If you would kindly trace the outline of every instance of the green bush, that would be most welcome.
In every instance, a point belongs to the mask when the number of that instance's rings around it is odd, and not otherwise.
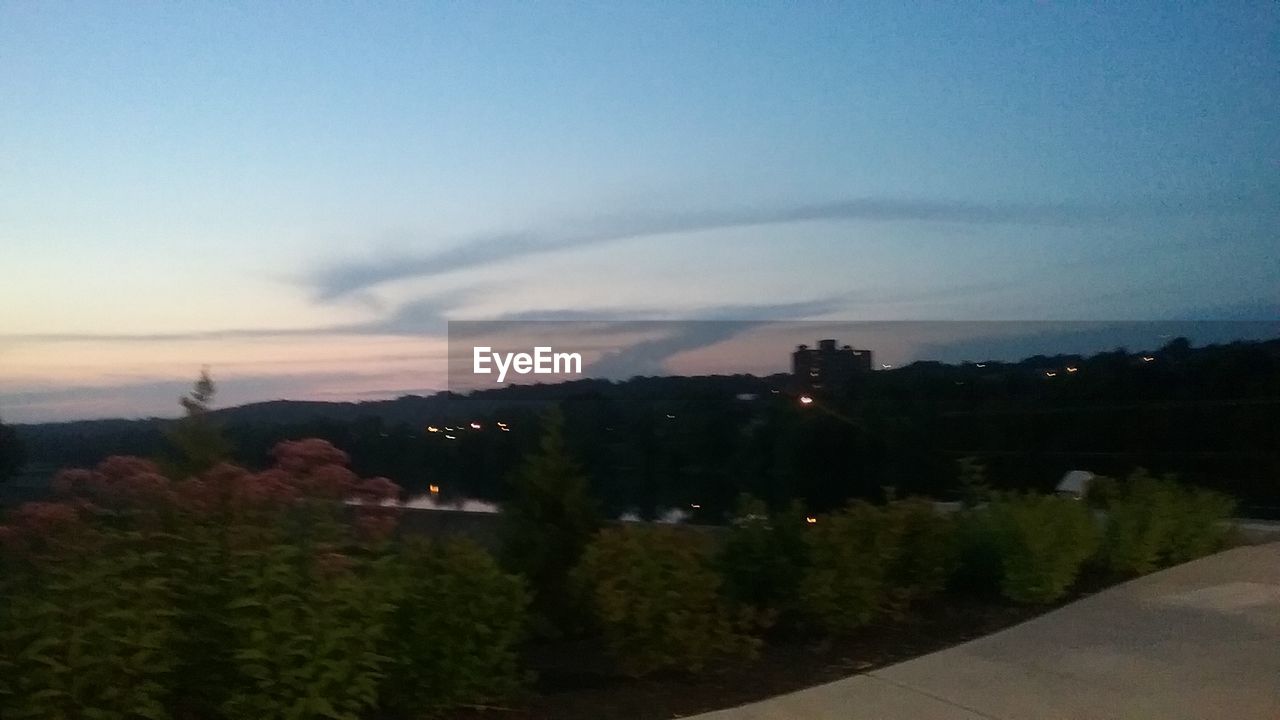
[[[224,716],[232,720],[291,720],[307,718],[339,718],[355,720],[377,705],[379,687],[391,659],[380,653],[393,608],[388,601],[390,584],[385,559],[373,560],[332,552],[309,552],[292,543],[240,552],[233,570],[238,595],[228,606],[235,647],[232,654],[242,681],[223,705]]]
[[[899,616],[911,605],[934,596],[944,589],[955,570],[958,556],[954,518],[940,515],[929,501],[916,499],[893,502],[884,510],[891,528],[890,535],[898,541],[898,547],[889,567],[888,581],[891,607]]]
[[[668,668],[696,672],[714,661],[754,656],[760,642],[748,634],[753,620],[748,614],[735,614],[719,594],[721,579],[713,568],[706,541],[699,535],[673,528],[624,526],[601,531],[588,547],[574,575],[575,584],[581,588],[610,651],[624,671],[637,676]]]
[[[390,646],[394,661],[382,685],[385,705],[411,716],[454,705],[488,703],[508,697],[521,688],[525,678],[518,667],[516,647],[526,629],[528,596],[521,578],[504,573],[488,553],[468,541],[439,542],[409,542],[403,550],[398,567],[397,611],[393,622]]]
[[[574,626],[581,613],[567,601],[569,576],[600,523],[597,509],[589,494],[586,475],[564,445],[562,415],[557,411],[548,415],[539,451],[526,459],[512,478],[510,499],[503,504],[499,534],[501,542],[499,557],[507,571],[519,573],[529,581],[536,634],[551,638],[575,630]]]
[[[1001,562],[1001,590],[1004,596],[1015,602],[1033,604],[1052,602],[1062,597],[1074,583],[1081,566],[1098,548],[1099,528],[1086,505],[1074,499],[1040,495],[1010,495],[996,500],[981,511],[982,522],[993,537]]]
[[[1003,567],[1001,552],[1001,544],[985,506],[962,511],[954,519],[956,543],[957,566],[948,583],[954,592],[967,594],[986,599],[1000,596]]]
[[[891,522],[887,512],[859,501],[840,512],[818,518],[807,534],[809,565],[800,586],[802,611],[808,620],[827,632],[848,633],[866,624],[889,608],[891,577],[899,557],[902,526]]]
[[[1146,574],[1160,567],[1173,534],[1177,499],[1175,488],[1140,471],[1130,477],[1123,490],[1117,489],[1109,494],[1106,506],[1107,519],[1102,543],[1098,552],[1098,563],[1113,575],[1126,576]]]
[[[139,533],[95,533],[95,543],[85,552],[63,556],[24,568],[6,562],[8,574],[0,580],[4,600],[0,607],[0,718],[101,718],[105,720],[132,718],[165,719],[176,632],[170,584],[162,572],[161,554]]]
[[[739,498],[731,524],[716,559],[716,564],[724,579],[725,595],[735,603],[752,607],[766,614],[786,613],[796,607],[800,583],[808,563],[808,552],[804,537],[806,526],[805,514],[799,505],[793,505],[785,512],[771,514],[763,502],[748,495]]]
[[[1164,566],[1184,562],[1213,552],[1225,544],[1227,529],[1224,523],[1235,507],[1231,499],[1217,493],[1180,486],[1173,477],[1155,478],[1143,470],[1137,470],[1111,494],[1107,507],[1107,524],[1103,542],[1098,554],[1099,564],[1114,575],[1127,576],[1144,574]]]
[[[1179,498],[1175,506],[1173,530],[1166,550],[1165,559],[1169,564],[1177,564],[1213,553],[1226,546],[1231,531],[1225,522],[1233,515],[1236,506],[1234,500],[1224,495],[1210,491],[1196,488],[1183,488],[1179,493]]]
[[[1120,486],[1116,479],[1108,476],[1094,476],[1088,483],[1086,487],[1085,500],[1089,507],[1096,509],[1106,509],[1116,500],[1120,492]]]

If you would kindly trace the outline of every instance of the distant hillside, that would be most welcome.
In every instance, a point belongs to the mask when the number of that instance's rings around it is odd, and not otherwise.
[[[890,493],[953,497],[957,490],[957,461],[970,457],[985,467],[993,488],[1049,490],[1067,470],[1082,469],[1115,476],[1143,467],[1234,495],[1256,514],[1280,515],[1280,339],[1195,347],[1179,338],[1156,350],[1030,357],[1016,363],[990,362],[954,364],[926,362],[858,375],[848,384],[816,391],[817,402],[797,402],[797,379],[788,375],[633,378],[627,381],[582,380],[551,385],[510,386],[462,396],[448,393],[357,403],[273,401],[216,411],[240,464],[262,467],[273,444],[288,438],[321,437],[346,450],[361,475],[385,475],[415,493],[437,484],[446,495],[501,501],[511,471],[537,442],[542,408],[554,402],[564,410],[567,437],[605,507],[614,512],[693,506],[712,521],[744,490],[776,504],[800,497],[815,510],[834,508],[852,498],[880,499]],[[166,451],[166,420],[109,420],[16,426],[32,466],[92,465],[108,454],[160,455]]]
[[[295,400],[273,400],[214,410],[212,415],[225,426],[305,426],[320,423],[353,423],[359,421],[377,421],[388,426],[463,423],[473,418],[505,411],[538,411],[548,405],[582,394],[599,393],[616,398],[662,396],[690,388],[730,393],[763,392],[790,380],[787,374],[761,378],[747,375],[732,376],[635,378],[624,382],[588,379],[553,384],[515,385],[462,395],[445,391],[428,396],[408,395],[389,400],[342,402]],[[88,464],[107,454],[152,455],[163,442],[164,428],[175,421],[170,418],[147,418],[139,419],[107,419],[13,425],[33,462],[41,463]]]

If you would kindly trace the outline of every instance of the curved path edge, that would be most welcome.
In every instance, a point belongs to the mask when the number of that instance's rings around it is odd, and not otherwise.
[[[1280,720],[1280,542],[1236,548],[1127,582],[992,635],[885,668],[751,704],[694,716],[700,720],[1139,720]]]

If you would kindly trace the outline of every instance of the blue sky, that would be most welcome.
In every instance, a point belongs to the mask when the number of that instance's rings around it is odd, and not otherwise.
[[[0,304],[0,418],[22,420],[174,413],[170,388],[210,363],[231,401],[287,397],[361,397],[442,386],[443,321],[534,316],[723,317],[726,307],[768,319],[1271,319],[1280,301],[1280,7],[1273,2],[916,4],[895,3],[268,3],[169,4],[0,2]]]

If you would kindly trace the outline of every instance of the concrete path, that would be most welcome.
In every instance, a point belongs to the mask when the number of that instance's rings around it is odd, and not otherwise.
[[[780,720],[784,719],[909,720],[1280,720],[1280,543],[1238,548],[1126,583],[1004,631],[956,647],[879,670],[753,704],[697,716],[703,720]]]

